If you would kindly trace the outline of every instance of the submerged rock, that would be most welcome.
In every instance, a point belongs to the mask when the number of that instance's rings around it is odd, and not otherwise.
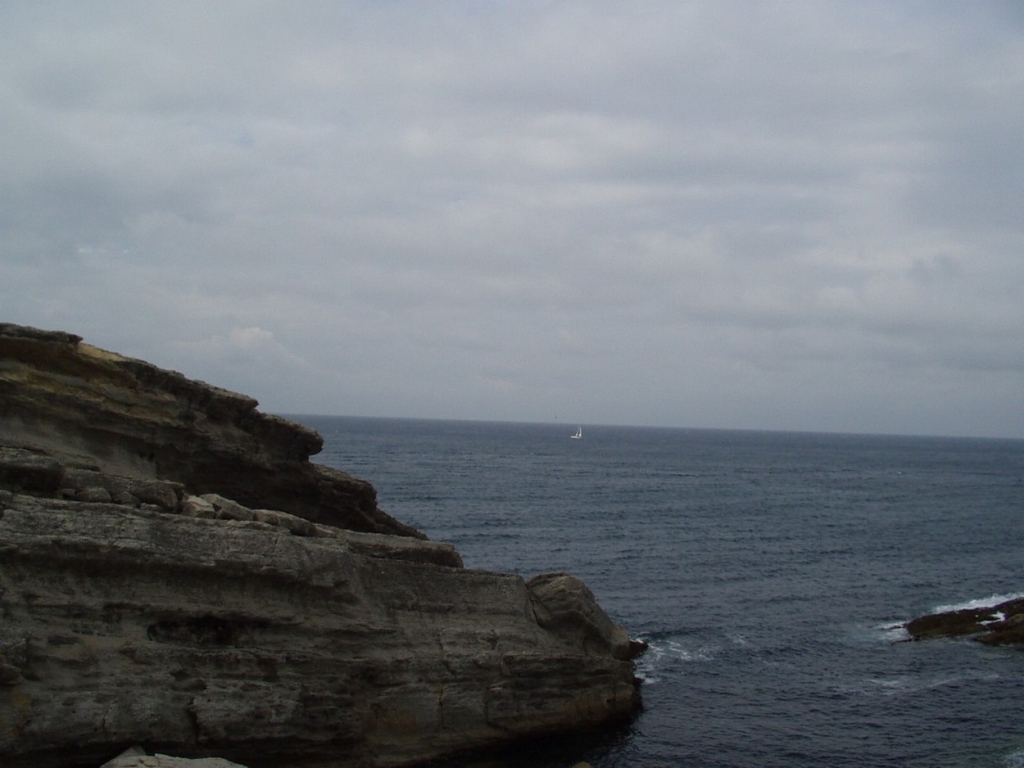
[[[990,645],[1008,645],[1024,643],[1024,598],[1016,598],[987,607],[968,608],[923,616],[909,622],[904,626],[913,641],[935,638],[972,636],[975,641]]]
[[[82,344],[76,336],[0,324],[0,765],[16,768],[102,764],[133,744],[183,758],[220,758],[250,766],[410,765],[467,750],[501,746],[519,739],[587,729],[631,716],[641,706],[632,657],[639,647],[606,616],[583,583],[563,574],[548,574],[527,582],[518,576],[465,569],[454,546],[430,540],[379,510],[370,484],[308,462],[321,445],[315,431],[256,412],[256,401]],[[145,766],[158,758],[141,754],[124,758]]]

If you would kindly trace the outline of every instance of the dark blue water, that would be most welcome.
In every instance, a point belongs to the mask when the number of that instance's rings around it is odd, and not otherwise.
[[[583,440],[570,440],[572,426],[299,417],[322,433],[326,447],[317,460],[374,483],[381,507],[436,539],[455,543],[468,566],[530,574],[563,569],[583,578],[612,617],[652,646],[639,665],[646,709],[631,726],[570,757],[555,749],[529,758],[532,765],[568,765],[582,759],[601,766],[1024,766],[1024,651],[986,648],[966,640],[898,644],[900,622],[943,606],[1024,592],[1024,441],[759,433],[584,426]]]

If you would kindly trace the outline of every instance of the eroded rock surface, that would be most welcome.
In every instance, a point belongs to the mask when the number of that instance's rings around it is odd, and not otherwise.
[[[414,529],[398,522],[377,507],[375,490],[369,483],[307,460],[322,449],[322,438],[313,430],[257,410],[257,401],[146,363],[92,347],[71,334],[0,323],[0,444],[37,449],[62,460],[67,466],[141,478],[156,478],[179,482],[196,494],[216,492],[248,506],[278,509],[317,522],[355,530],[423,537]]]
[[[454,547],[430,540],[380,511],[370,484],[308,463],[321,438],[308,429],[256,413],[255,401],[86,346],[69,335],[0,325],[0,765],[15,768],[103,764],[133,744],[181,758],[221,758],[256,768],[333,765],[405,766],[468,749],[496,746],[521,738],[587,728],[630,716],[640,706],[632,659],[639,647],[605,615],[583,583],[563,574],[548,574],[527,582],[517,576],[465,569]],[[155,756],[127,756],[143,766]]]

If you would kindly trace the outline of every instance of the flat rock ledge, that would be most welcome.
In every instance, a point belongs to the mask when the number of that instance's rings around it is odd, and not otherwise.
[[[7,768],[90,766],[172,768],[410,766],[469,751],[504,747],[519,740],[593,729],[631,717],[641,706],[633,659],[644,648],[607,617],[583,582],[567,574],[543,574],[532,579],[465,568],[455,547],[428,538],[379,510],[371,484],[308,462],[322,442],[314,431],[257,412],[255,401],[86,345],[70,334],[0,324],[0,764]]]
[[[909,622],[904,626],[912,641],[938,638],[970,637],[976,641],[991,646],[1024,644],[1024,598],[1016,598],[986,607],[968,608],[923,616]]]

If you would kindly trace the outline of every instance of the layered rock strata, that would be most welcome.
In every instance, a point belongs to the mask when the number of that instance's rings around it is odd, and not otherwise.
[[[395,520],[377,507],[375,490],[369,483],[307,460],[322,449],[322,438],[313,430],[257,410],[257,400],[187,378],[182,374],[93,347],[71,334],[0,323],[0,444],[35,447],[64,460],[68,466],[142,478],[157,478],[179,482],[195,493],[217,492],[248,506],[278,509],[317,522],[355,530],[422,537],[418,531]]]
[[[406,766],[469,749],[498,746],[517,739],[592,727],[630,716],[640,706],[632,659],[639,647],[602,611],[585,585],[571,576],[550,573],[527,582],[518,576],[465,569],[454,547],[430,540],[380,511],[370,484],[307,462],[321,441],[314,431],[257,413],[255,401],[83,345],[73,336],[0,325],[0,764],[14,768],[102,764],[132,745],[181,757],[217,757],[250,766]]]

